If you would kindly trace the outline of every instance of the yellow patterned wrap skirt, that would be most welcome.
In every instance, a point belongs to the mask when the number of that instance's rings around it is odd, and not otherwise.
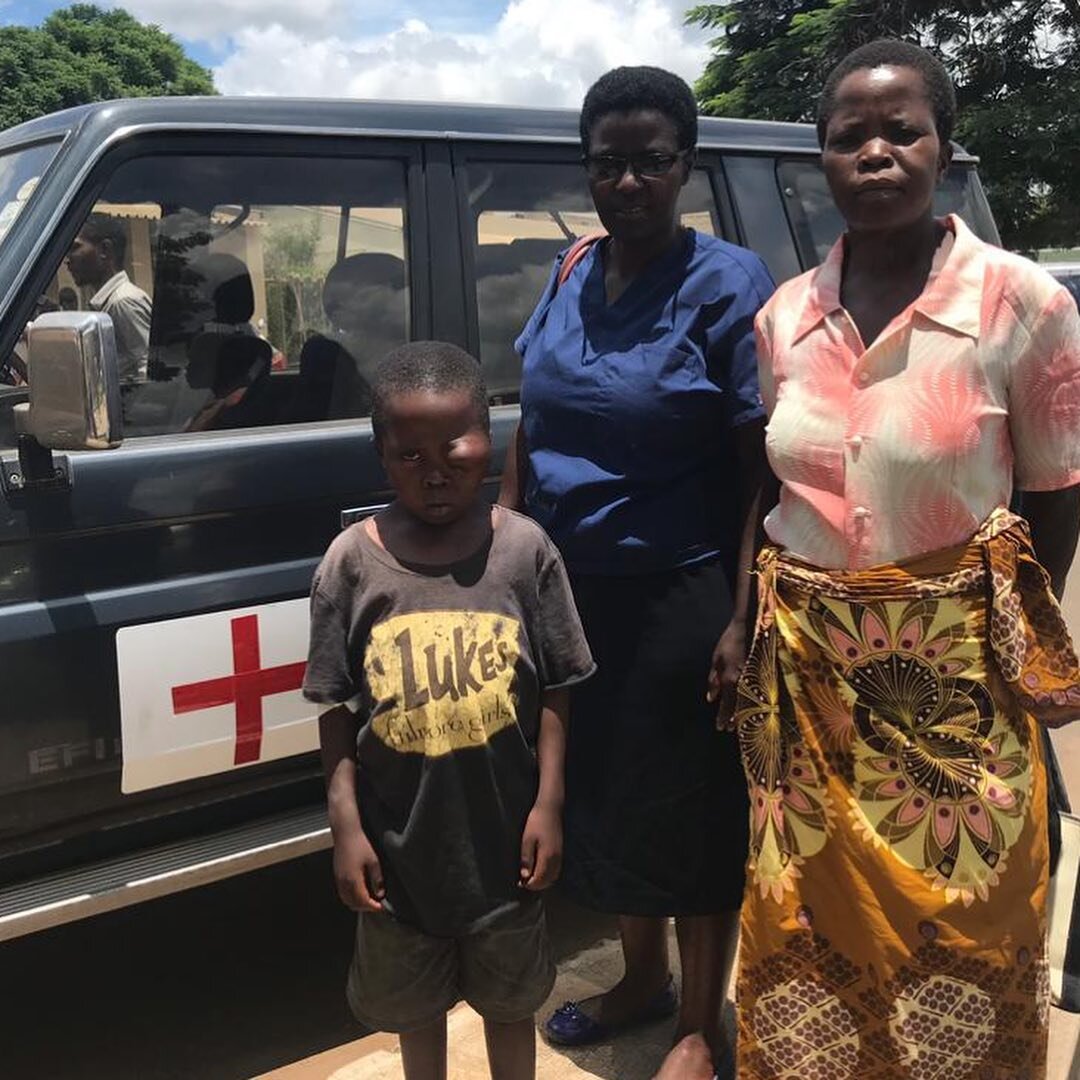
[[[1047,794],[1039,722],[1057,726],[1080,714],[1080,670],[1063,619],[1021,519],[999,509],[968,545],[897,564],[860,571],[820,571],[767,547],[758,563],[760,604],[754,643],[739,688],[736,720],[751,802],[751,842],[738,983],[738,1080],[997,1080],[1045,1077],[1049,1002],[1045,944],[1048,873]]]

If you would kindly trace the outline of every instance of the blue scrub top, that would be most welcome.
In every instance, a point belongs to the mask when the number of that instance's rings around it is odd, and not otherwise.
[[[716,557],[733,557],[739,546],[737,465],[732,432],[736,426],[765,416],[758,383],[753,324],[756,313],[775,288],[765,264],[753,252],[687,229],[680,242],[645,269],[613,304],[605,301],[603,241],[594,244],[561,287],[555,285],[562,257],[558,258],[542,298],[515,345],[524,360],[520,409],[529,461],[524,493],[527,512],[552,536],[573,574],[641,574],[665,571]]]

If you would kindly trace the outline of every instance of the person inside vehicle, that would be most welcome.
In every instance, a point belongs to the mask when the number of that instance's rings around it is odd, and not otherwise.
[[[66,261],[69,272],[77,285],[95,290],[89,301],[89,308],[109,315],[113,325],[118,357],[120,382],[129,384],[146,379],[152,307],[150,297],[130,279],[124,268],[127,240],[126,230],[122,221],[109,215],[94,213],[89,216],[72,245]]]
[[[696,105],[690,88],[677,76],[653,67],[627,67],[604,74],[587,92],[579,118],[584,162],[594,206],[609,235],[560,256],[538,305],[516,345],[524,362],[517,453],[509,454],[499,502],[522,508],[549,532],[565,558],[599,674],[575,690],[567,759],[566,856],[561,889],[584,907],[619,915],[626,974],[607,994],[560,1006],[543,1027],[552,1044],[578,1045],[607,1039],[619,1031],[678,1011],[677,1036],[702,1030],[718,1064],[728,1056],[719,1021],[735,946],[746,850],[747,790],[733,737],[719,731],[705,693],[713,658],[734,686],[726,656],[741,656],[749,590],[756,484],[764,463],[764,411],[758,393],[753,318],[774,288],[768,272],[756,254],[680,225],[677,200],[693,168],[697,131]],[[675,917],[682,972],[681,1002],[672,981],[666,941],[669,916]]]
[[[58,300],[60,309],[64,311],[74,311],[79,310],[79,303],[78,296],[75,290],[69,286],[65,286],[59,289]]]
[[[300,387],[293,419],[307,421],[369,415],[371,407],[371,383],[377,359],[407,338],[407,293],[404,261],[390,253],[364,252],[342,258],[330,270],[323,285],[323,307],[331,326],[329,334],[314,334],[304,343],[299,362]]]
[[[277,422],[277,406],[271,393],[273,346],[258,334],[252,322],[255,300],[250,272],[242,260],[231,254],[220,252],[206,252],[190,261],[188,274],[197,282],[210,318],[188,343],[185,377],[190,387],[209,391],[209,397],[183,428],[187,432],[255,427]]]
[[[933,55],[909,43],[882,39],[854,51],[830,73],[819,101],[818,131],[828,185],[847,229],[820,266],[782,285],[757,318],[761,388],[769,415],[769,459],[782,489],[764,524],[770,542],[759,557],[758,631],[739,685],[734,715],[754,809],[738,983],[739,1080],[771,1080],[792,1075],[856,1075],[872,1080],[899,1075],[1046,1077],[1049,1007],[1045,939],[1050,854],[1044,726],[1058,726],[1080,717],[1080,668],[1058,604],[1080,530],[1080,315],[1066,290],[1035,264],[979,240],[958,216],[934,217],[933,196],[950,163],[956,97],[944,66]],[[1006,510],[1014,488],[1022,492],[1026,523]]]

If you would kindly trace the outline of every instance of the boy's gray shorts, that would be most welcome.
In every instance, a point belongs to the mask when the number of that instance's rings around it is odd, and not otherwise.
[[[510,911],[474,933],[455,938],[436,938],[382,913],[361,913],[358,920],[356,943],[347,983],[347,1000],[357,1020],[370,1028],[394,1033],[411,1032],[435,1022],[460,1000],[464,1000],[487,1021],[511,1023],[533,1016],[549,995],[556,975],[548,941],[543,903],[537,898]]]

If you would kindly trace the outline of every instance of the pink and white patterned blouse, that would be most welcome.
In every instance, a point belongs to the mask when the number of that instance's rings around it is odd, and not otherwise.
[[[761,310],[756,321],[760,383],[768,415],[767,448],[772,468],[782,482],[781,499],[764,523],[770,539],[804,561],[822,568],[861,568],[913,557],[969,540],[992,510],[1009,502],[1013,488],[1042,492],[1080,484],[1080,316],[1069,292],[1035,264],[980,241],[957,216],[950,216],[923,293],[866,348],[840,299],[844,239],[839,240],[821,266],[782,285]]]

